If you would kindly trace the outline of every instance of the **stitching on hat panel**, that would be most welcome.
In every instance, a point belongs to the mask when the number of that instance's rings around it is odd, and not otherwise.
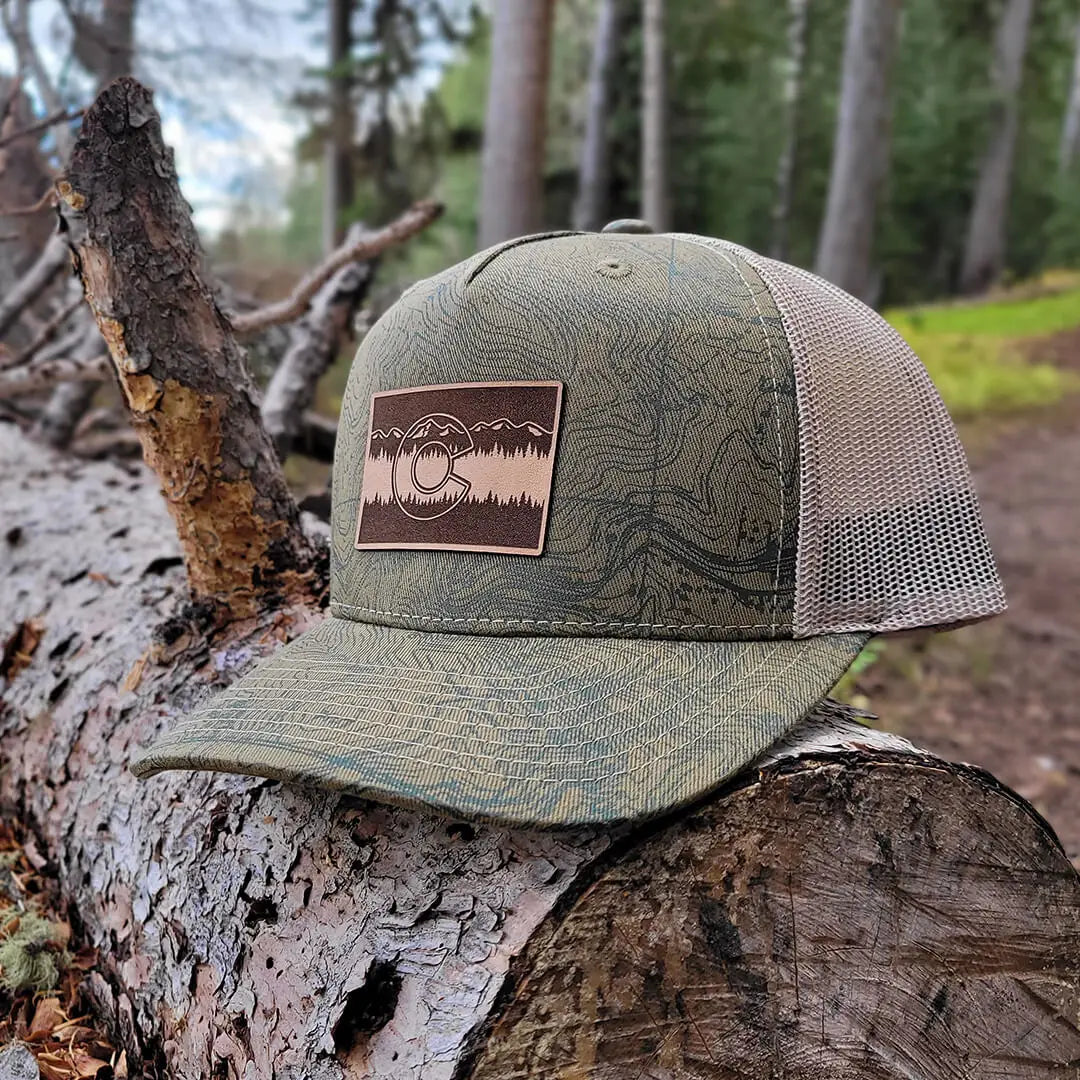
[[[499,780],[527,780],[549,784],[581,784],[614,779],[650,768],[662,761],[688,749],[714,730],[716,725],[711,725],[707,731],[635,766],[597,776],[568,779],[539,776],[534,773],[519,776],[503,775]],[[444,761],[434,762],[401,753],[380,752],[370,747],[355,746],[350,748],[375,756],[430,766],[442,770],[472,773],[476,767],[451,765]],[[747,701],[737,704],[740,710],[755,703],[760,697],[779,683],[802,662],[803,657],[797,656]],[[469,754],[447,747],[443,752],[455,757],[468,757],[473,761],[487,761],[499,764],[534,766],[535,762],[523,759],[504,759],[488,754]],[[340,740],[314,739],[295,732],[289,737],[295,745],[342,747]],[[625,758],[626,750],[591,758],[558,762],[562,766],[588,765],[610,758]],[[251,729],[222,726],[214,729],[214,733],[251,737]],[[687,717],[667,734],[672,734],[684,728],[708,709],[705,705]],[[752,666],[730,689],[741,686],[764,667],[764,663]],[[355,728],[323,728],[327,735],[360,734]],[[281,726],[291,721],[260,718],[260,725]],[[425,747],[423,743],[415,741],[394,744],[404,750],[411,747]],[[650,716],[629,731],[640,731],[654,718]],[[728,721],[737,711],[732,707],[722,718]],[[371,734],[363,737],[369,741],[383,736]],[[198,743],[205,745],[207,740],[199,739]],[[229,722],[232,717],[221,717]]]
[[[717,624],[699,623],[685,624],[643,623],[620,621],[561,620],[539,619],[510,619],[479,617],[443,617],[381,610],[336,602],[331,605],[331,610],[351,611],[366,614],[407,619],[423,622],[442,623],[486,623],[506,625],[586,626],[591,627],[615,627],[639,629],[717,629],[724,630],[789,628],[787,623],[755,624]]]
[[[718,246],[702,243],[697,238],[691,241],[723,257],[735,271],[744,285],[758,313],[765,337],[773,379],[773,394],[777,433],[777,468],[782,474],[783,466],[783,448],[778,388],[779,379],[770,335],[765,328],[765,316],[756,294],[751,288],[740,266],[727,252]],[[786,510],[782,479],[781,477],[780,500],[780,524],[778,538],[773,607],[774,621],[770,628],[775,631],[778,625],[775,621],[779,599],[778,589],[783,548],[783,540]],[[743,629],[751,627],[731,627],[731,629]],[[758,629],[767,627],[752,627]]]

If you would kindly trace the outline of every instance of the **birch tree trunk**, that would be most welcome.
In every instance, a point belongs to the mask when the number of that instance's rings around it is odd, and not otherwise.
[[[352,80],[348,70],[352,57],[352,18],[355,0],[328,0],[330,73],[328,82],[329,121],[324,160],[323,251],[327,255],[343,241],[345,234],[345,212],[355,199],[352,166],[352,148],[355,131],[355,117],[351,98]]]
[[[598,231],[606,220],[608,169],[607,130],[609,107],[611,68],[618,29],[618,0],[599,0],[587,86],[587,104],[579,167],[578,188],[572,216],[573,227],[579,230]]]
[[[788,237],[795,165],[804,79],[805,60],[810,0],[788,0],[788,58],[783,92],[784,110],[784,140],[777,166],[775,203],[773,212],[771,256],[782,261],[788,259]]]
[[[102,957],[85,993],[129,1058],[130,1073],[203,1080],[379,1078],[383,1080],[604,1080],[783,1076],[789,1080],[944,1080],[961,1075],[1029,1080],[1064,1074],[1080,1055],[1080,881],[1048,826],[1028,804],[978,769],[941,762],[827,704],[747,770],[695,808],[643,826],[537,831],[482,826],[249,778],[190,773],[136,782],[125,765],[156,732],[321,618],[328,553],[306,566],[306,589],[289,588],[307,548],[266,433],[255,430],[237,350],[199,272],[198,249],[147,92],[128,79],[109,86],[86,118],[64,192],[69,214],[81,214],[77,257],[153,472],[61,458],[0,423],[0,582],[0,811],[18,814],[55,871],[84,936]],[[194,517],[223,541],[243,529],[260,573],[242,606],[208,603],[218,550],[191,543]],[[264,523],[236,515],[253,483],[278,516],[271,563]],[[199,466],[180,489],[175,481],[190,461]]]
[[[1070,89],[1063,121],[1059,151],[1059,169],[1062,176],[1068,175],[1080,151],[1080,19],[1077,20],[1074,59],[1070,83]]]
[[[665,40],[665,0],[643,0],[642,25],[643,51],[642,99],[641,216],[659,233],[670,229],[670,202],[668,184],[667,102]]]
[[[845,42],[841,91],[826,208],[819,240],[815,268],[816,272],[859,298],[867,298],[872,286],[871,267],[878,197],[888,161],[891,136],[891,75],[899,34],[902,0],[850,0]]]
[[[554,0],[502,0],[494,4],[492,19],[492,59],[484,133],[481,187],[479,243],[481,249],[512,237],[538,231],[543,223],[543,186],[551,31]]]
[[[989,141],[980,165],[968,225],[960,283],[961,291],[970,295],[984,291],[999,277],[1005,261],[1006,233],[1020,106],[1019,98],[1028,33],[1034,0],[1007,0],[995,37],[992,76],[996,99]]]

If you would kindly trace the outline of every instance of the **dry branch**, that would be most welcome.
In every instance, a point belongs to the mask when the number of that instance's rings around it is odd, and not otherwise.
[[[8,361],[0,357],[0,370],[27,364],[37,356],[46,345],[53,341],[65,322],[82,306],[83,297],[78,295],[60,308],[58,312],[51,317],[27,346]]]
[[[274,372],[264,396],[261,412],[263,421],[282,460],[287,457],[304,428],[304,413],[313,403],[318,381],[334,361],[368,289],[375,268],[369,262],[350,262],[340,269],[316,292],[309,309],[291,328],[289,346]],[[355,246],[365,235],[361,226],[352,226],[345,247]]]
[[[177,180],[171,152],[165,147],[150,92],[126,76],[108,85],[87,112],[66,176],[59,186],[64,217],[85,292],[112,357],[147,462],[158,475],[181,541],[192,594],[215,605],[221,617],[242,617],[277,595],[302,594],[313,583],[313,551],[300,530],[298,513],[256,406],[257,394],[227,320],[202,276],[203,254]]]
[[[7,207],[0,207],[0,217],[30,216],[38,213],[57,204],[55,189],[51,186],[34,202],[25,206]]]
[[[4,27],[15,50],[19,69],[32,75],[40,96],[49,112],[54,115],[64,111],[64,105],[59,92],[49,76],[31,37],[29,22],[29,0],[0,0],[0,13]],[[62,125],[56,129],[56,141],[61,159],[66,160],[69,156],[73,141],[71,131]]]
[[[17,397],[55,387],[59,383],[77,382],[100,383],[108,378],[111,367],[109,355],[95,351],[92,355],[81,357],[77,355],[64,356],[16,367],[0,370],[0,400]]]
[[[353,243],[345,243],[305,276],[286,299],[234,317],[232,323],[234,331],[243,338],[271,325],[293,321],[301,316],[314,296],[337,272],[351,263],[371,261],[387,249],[403,242],[424,229],[441,215],[443,207],[436,202],[424,201],[416,204],[388,226],[363,236]]]
[[[61,236],[53,234],[32,267],[9,292],[7,296],[0,298],[0,338],[8,332],[20,316],[43,292],[70,262],[67,245]]]
[[[0,148],[26,136],[35,135],[49,128],[62,123],[67,123],[83,117],[85,110],[60,110],[32,124],[0,137]]]

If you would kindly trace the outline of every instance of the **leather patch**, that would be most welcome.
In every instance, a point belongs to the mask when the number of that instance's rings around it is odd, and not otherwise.
[[[373,394],[355,545],[358,549],[438,549],[538,555],[542,552],[549,506],[562,391],[560,382],[510,382],[410,388]]]

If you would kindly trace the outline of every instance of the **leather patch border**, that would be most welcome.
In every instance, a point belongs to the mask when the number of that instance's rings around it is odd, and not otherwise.
[[[546,536],[554,474],[555,460],[565,387],[563,382],[555,380],[523,380],[468,383],[455,383],[403,388],[372,393],[369,410],[369,422],[364,457],[364,467],[354,540],[355,550],[438,550],[534,556],[542,554]],[[374,423],[378,400],[406,395],[469,390],[498,390],[504,388],[524,390],[531,388],[556,389],[546,475],[543,484],[543,503],[535,546],[516,546],[493,544],[413,541],[361,540],[372,455],[373,438],[379,430]],[[449,413],[428,413],[422,420],[434,415],[450,420],[458,419]],[[453,506],[442,513],[452,512]],[[491,416],[490,421],[499,419]],[[467,426],[456,421],[463,428]]]

